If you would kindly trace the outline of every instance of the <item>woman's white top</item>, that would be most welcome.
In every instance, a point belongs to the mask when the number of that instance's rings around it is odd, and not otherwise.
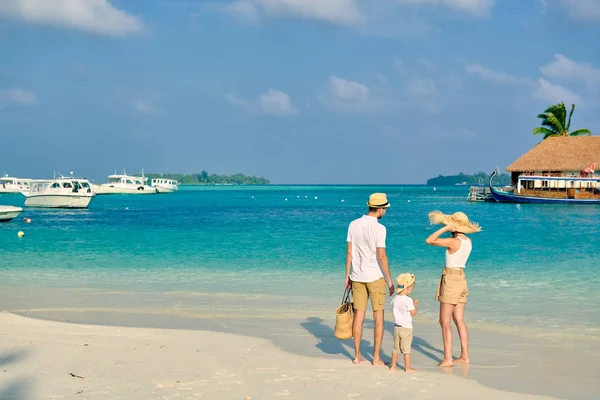
[[[461,244],[459,248],[455,253],[451,254],[449,252],[447,248],[446,250],[445,256],[446,262],[446,268],[465,268],[468,259],[472,249],[472,245],[470,240],[457,236],[457,238],[461,240]]]

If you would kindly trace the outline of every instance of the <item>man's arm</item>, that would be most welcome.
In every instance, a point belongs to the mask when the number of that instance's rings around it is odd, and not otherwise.
[[[388,285],[389,291],[389,295],[392,296],[394,292],[394,285],[392,281],[390,272],[389,267],[388,260],[385,247],[379,247],[376,249],[377,253],[377,257],[378,261]]]
[[[346,288],[350,288],[351,286],[350,273],[352,262],[352,244],[351,242],[347,242],[346,263],[346,273],[345,284]]]

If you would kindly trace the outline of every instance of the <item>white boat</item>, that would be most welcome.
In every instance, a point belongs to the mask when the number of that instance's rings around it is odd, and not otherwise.
[[[156,189],[157,193],[170,193],[178,191],[178,181],[176,180],[165,178],[153,178],[151,181],[151,186]]]
[[[94,192],[99,195],[106,194],[154,194],[158,193],[157,189],[146,184],[147,178],[143,177],[129,176],[123,170],[123,174],[114,174],[108,176],[108,182],[100,185],[93,185]]]
[[[19,207],[9,206],[0,206],[0,222],[6,222],[10,221],[19,215],[23,210],[23,209]]]
[[[95,195],[88,180],[79,178],[67,177],[62,177],[58,179],[48,180],[32,180],[30,184],[30,190],[22,193],[26,198],[25,205],[29,207],[52,208],[87,208],[92,199]]]
[[[0,193],[20,193],[24,191],[29,191],[29,185],[32,179],[27,179],[11,177],[7,175],[0,177]]]

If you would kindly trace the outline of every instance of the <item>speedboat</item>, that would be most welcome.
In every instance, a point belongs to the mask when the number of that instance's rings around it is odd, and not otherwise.
[[[25,206],[31,207],[50,208],[88,208],[90,202],[95,195],[91,187],[90,182],[86,179],[70,177],[59,177],[61,178],[49,180],[32,180],[30,184],[30,190],[27,192],[20,192],[26,197],[25,202]]]
[[[114,174],[108,176],[108,182],[100,185],[93,185],[94,192],[99,195],[106,194],[154,194],[158,193],[158,190],[146,184],[147,179],[143,175],[140,177],[127,175],[124,170],[122,174]]]
[[[156,189],[157,193],[170,193],[178,191],[178,184],[179,184],[177,180],[161,178],[155,178],[151,180],[151,186]]]
[[[6,222],[10,221],[18,216],[23,210],[23,209],[19,207],[9,206],[0,206],[0,222]]]
[[[20,193],[24,191],[29,191],[29,184],[31,181],[31,179],[26,179],[11,177],[7,175],[0,177],[0,193]]]

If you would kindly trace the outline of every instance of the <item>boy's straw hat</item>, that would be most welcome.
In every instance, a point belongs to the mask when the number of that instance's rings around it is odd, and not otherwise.
[[[456,212],[450,215],[444,214],[440,211],[434,211],[429,213],[428,217],[431,224],[437,224],[452,225],[456,227],[458,232],[467,234],[471,233],[480,232],[482,228],[476,223],[470,221],[466,214],[462,212]]]
[[[409,287],[415,282],[415,278],[414,274],[406,273],[404,273],[399,275],[396,279],[397,287],[397,293],[400,293],[405,290]]]
[[[370,195],[369,200],[367,203],[368,206],[372,208],[386,208],[390,206],[385,193],[374,193]]]

